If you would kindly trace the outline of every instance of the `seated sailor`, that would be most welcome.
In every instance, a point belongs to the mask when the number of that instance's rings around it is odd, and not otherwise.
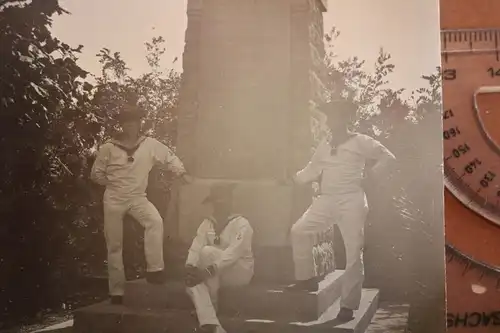
[[[220,333],[225,333],[216,315],[217,301],[217,296],[220,286],[241,286],[250,283],[253,276],[254,266],[254,260],[252,250],[252,244],[253,230],[247,219],[240,215],[232,213],[232,203],[234,184],[220,183],[213,186],[208,197],[204,200],[204,204],[211,204],[213,209],[213,215],[202,222],[198,229],[189,251],[186,263],[186,281],[187,291],[193,302],[196,310],[201,332]]]

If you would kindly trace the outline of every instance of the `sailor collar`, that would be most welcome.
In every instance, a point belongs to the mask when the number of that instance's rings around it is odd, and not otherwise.
[[[115,145],[124,150],[128,150],[137,149],[142,143],[146,138],[146,136],[142,136],[138,138],[134,144],[130,146],[123,143],[123,142],[116,139],[111,139],[110,142]]]
[[[214,228],[215,230],[216,234],[214,240],[214,244],[216,245],[220,245],[220,236],[221,234],[230,223],[236,219],[242,216],[242,215],[237,214],[233,214],[228,217],[228,221],[227,223],[222,230],[218,231]],[[217,223],[216,219],[212,216],[208,217],[208,219],[212,224],[213,228],[214,227]]]
[[[330,155],[336,155],[339,148],[347,146],[350,143],[357,137],[358,137],[359,134],[355,132],[351,132],[346,140],[336,145],[335,146],[332,142],[332,138],[330,135],[327,140],[327,142],[326,140],[328,146],[330,149]]]
[[[229,216],[227,221],[228,223],[228,224],[237,218],[241,217],[243,215],[237,214],[233,214]],[[212,216],[210,216],[207,218],[212,224],[216,225],[218,223],[216,219]]]
[[[115,139],[110,140],[110,142],[114,145],[127,153],[128,158],[129,162],[133,162],[134,160],[133,155],[144,141],[146,140],[146,136],[141,136],[135,143],[134,145],[130,146],[124,144],[120,141]]]

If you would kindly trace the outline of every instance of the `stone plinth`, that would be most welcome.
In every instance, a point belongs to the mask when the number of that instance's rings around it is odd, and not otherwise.
[[[128,281],[125,283],[124,306],[131,309],[172,309],[185,310],[194,309],[192,302],[186,292],[185,284],[181,281],[172,281],[164,285],[157,285],[149,284],[143,279]]]
[[[325,96],[324,80],[325,69],[322,59],[324,55],[322,14],[326,9],[326,1],[314,0],[203,0],[188,0],[188,23],[183,61],[184,69],[179,108],[177,152],[196,181],[191,185],[180,188],[178,192],[177,219],[176,236],[189,243],[206,212],[200,203],[213,182],[222,180],[239,181],[235,202],[235,211],[245,215],[253,226],[255,233],[254,250],[269,253],[270,262],[287,261],[273,256],[289,246],[289,230],[291,225],[304,212],[311,200],[311,192],[307,189],[299,190],[277,185],[273,180],[303,167],[309,160],[313,143],[312,127],[314,114],[310,106],[322,101]],[[279,266],[262,266],[256,272],[257,277],[276,279]]]
[[[373,317],[372,322],[368,328],[364,333],[397,333],[408,332],[408,322],[409,304],[403,304],[391,303],[380,301],[378,309]]]
[[[318,319],[340,296],[343,271],[336,271],[328,275],[320,284],[319,291],[310,293],[304,292],[285,292],[283,285],[269,286],[257,285],[253,284],[243,287],[221,289],[219,297],[219,314],[230,317],[241,316],[271,320],[282,319],[308,322]],[[192,310],[193,306],[186,293],[185,287],[182,282],[171,282],[165,286],[149,285],[143,280],[127,282],[125,290],[124,305],[132,309],[175,309]]]
[[[195,331],[197,324],[196,315],[190,310],[162,309],[136,309],[124,306],[111,305],[107,301],[75,311],[73,333],[164,333],[168,332],[175,333]],[[227,332],[250,333],[324,333],[362,333],[366,331],[377,309],[378,301],[378,290],[364,289],[361,304],[355,319],[343,324],[336,322],[334,319],[339,310],[339,302],[337,301],[324,312],[320,318],[314,321],[304,322],[297,320],[285,320],[281,319],[269,320],[242,315],[232,316],[218,315],[221,323]]]

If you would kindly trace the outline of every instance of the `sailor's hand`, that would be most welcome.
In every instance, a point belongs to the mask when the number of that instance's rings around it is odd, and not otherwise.
[[[214,276],[215,276],[216,272],[216,266],[212,265],[202,271],[202,274],[203,280],[206,280]]]
[[[186,277],[185,280],[185,285],[189,288],[195,287],[195,286],[199,284],[194,278],[190,277]]]
[[[364,191],[373,191],[376,187],[373,186],[376,184],[380,186],[381,185],[380,183],[371,172],[368,172],[363,178],[361,182],[361,185]]]
[[[185,268],[186,272],[185,273],[185,280],[186,286],[191,287],[193,287],[197,285],[203,281],[203,278],[200,270],[196,267],[191,265],[187,265]]]
[[[366,172],[365,172],[362,179],[361,180],[361,185],[363,189],[367,189],[365,188],[369,185],[370,181],[370,177],[368,173]]]
[[[199,270],[198,268],[192,265],[186,265],[185,268],[185,272],[186,276],[190,276],[193,277],[197,275]]]

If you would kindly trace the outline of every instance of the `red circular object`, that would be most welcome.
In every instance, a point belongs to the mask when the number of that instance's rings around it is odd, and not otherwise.
[[[445,215],[447,251],[447,292],[448,330],[455,331],[491,332],[499,327],[493,326],[495,313],[500,309],[500,160],[500,90],[482,87],[500,87],[500,40],[500,23],[497,14],[500,10],[500,2],[495,0],[441,0],[442,51],[443,91],[443,148],[446,182],[449,190],[445,190]]]

